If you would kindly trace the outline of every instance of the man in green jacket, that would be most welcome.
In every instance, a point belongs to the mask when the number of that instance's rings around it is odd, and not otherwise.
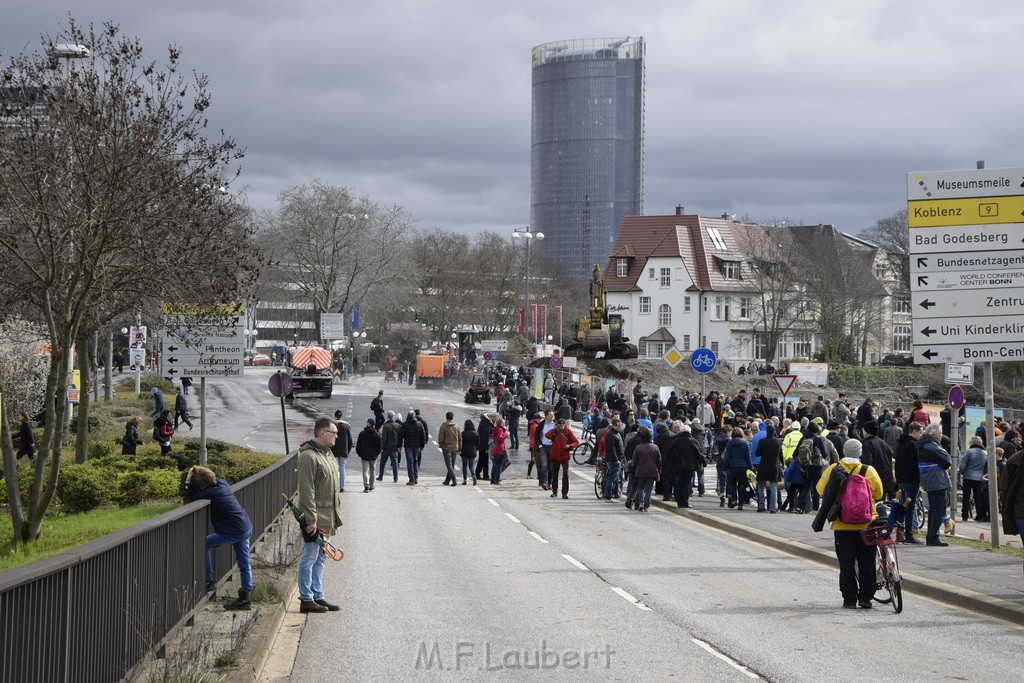
[[[337,426],[331,418],[325,416],[317,419],[314,425],[313,439],[300,445],[297,463],[298,489],[296,504],[302,514],[305,525],[302,530],[304,542],[299,561],[298,580],[301,613],[321,613],[329,611],[338,611],[340,607],[327,601],[324,597],[322,583],[326,554],[316,540],[318,529],[323,529],[329,538],[342,523],[340,510],[339,471],[331,449],[338,435]]]

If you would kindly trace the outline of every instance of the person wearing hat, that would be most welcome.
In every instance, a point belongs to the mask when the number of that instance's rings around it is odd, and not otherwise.
[[[866,422],[862,429],[863,438],[861,459],[863,463],[870,465],[877,471],[882,481],[884,498],[889,499],[894,495],[896,488],[893,473],[893,462],[894,454],[891,448],[883,439],[878,436],[879,424],[875,421]]]
[[[338,463],[339,474],[340,492],[344,492],[347,467],[347,459],[349,454],[353,447],[353,442],[349,423],[343,420],[343,410],[336,410],[334,414],[336,424],[338,431],[338,436],[334,444],[331,449]]]
[[[562,499],[568,498],[569,474],[569,462],[572,450],[579,446],[579,441],[566,420],[561,418],[556,420],[554,428],[543,435],[551,442],[549,453],[552,469],[550,476],[551,497],[558,497],[558,475],[561,468],[562,480]]]
[[[834,535],[835,549],[840,571],[839,582],[844,608],[855,609],[858,605],[862,608],[871,608],[876,585],[875,576],[875,553],[872,547],[865,544],[860,531],[868,526],[877,516],[874,505],[871,505],[871,521],[861,524],[845,523],[837,516],[830,525]],[[827,514],[839,494],[839,489],[843,479],[859,472],[867,481],[874,502],[882,498],[882,482],[876,469],[862,462],[862,444],[852,439],[844,444],[843,458],[837,463],[829,466],[823,473],[816,486],[817,493],[821,496],[822,505],[811,527],[817,532],[823,529]],[[843,468],[844,474],[836,468]]]
[[[356,442],[355,450],[361,461],[362,471],[362,477],[364,485],[364,493],[374,490],[374,477],[375,463],[382,451],[382,441],[380,433],[375,429],[375,418],[368,418],[365,423],[364,429],[360,432]]]

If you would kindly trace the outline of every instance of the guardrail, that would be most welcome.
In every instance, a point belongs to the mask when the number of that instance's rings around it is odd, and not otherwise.
[[[205,596],[205,537],[209,529],[208,501],[197,501],[57,556],[0,574],[0,630],[5,635],[0,643],[0,681],[49,681],[104,682],[125,680],[150,652],[161,653],[170,636],[193,616]],[[234,486],[235,495],[248,513],[254,528],[253,541],[263,536],[284,508],[280,493],[297,489],[296,451],[276,464]],[[214,551],[214,570],[218,580],[232,571],[234,564],[230,545]]]

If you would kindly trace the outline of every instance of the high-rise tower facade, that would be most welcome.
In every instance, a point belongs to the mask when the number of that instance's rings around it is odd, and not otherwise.
[[[564,40],[537,46],[532,50],[531,227],[546,234],[543,248],[547,256],[564,266],[566,276],[589,278],[594,264],[605,264],[623,217],[643,214],[643,188],[644,38]]]

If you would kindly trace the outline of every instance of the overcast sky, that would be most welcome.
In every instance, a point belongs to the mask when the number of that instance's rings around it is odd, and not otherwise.
[[[772,0],[646,0],[638,2],[591,0],[372,0],[360,2],[282,0],[80,0],[74,3],[34,0],[5,11],[0,27],[0,57],[39,49],[41,34],[56,35],[71,6],[79,23],[114,21],[158,59],[170,42],[182,47],[185,66],[209,75],[214,100],[209,120],[247,148],[241,181],[253,206],[273,209],[277,192],[317,177],[383,203],[403,205],[421,228],[435,226],[470,233],[485,229],[506,232],[529,221],[531,48],[537,44],[576,38],[643,36],[646,42],[645,214],[667,214],[680,202],[687,212],[833,224],[854,234],[903,207],[906,172],[973,168],[980,158],[991,168],[1024,166],[1023,3],[1015,1]]]

